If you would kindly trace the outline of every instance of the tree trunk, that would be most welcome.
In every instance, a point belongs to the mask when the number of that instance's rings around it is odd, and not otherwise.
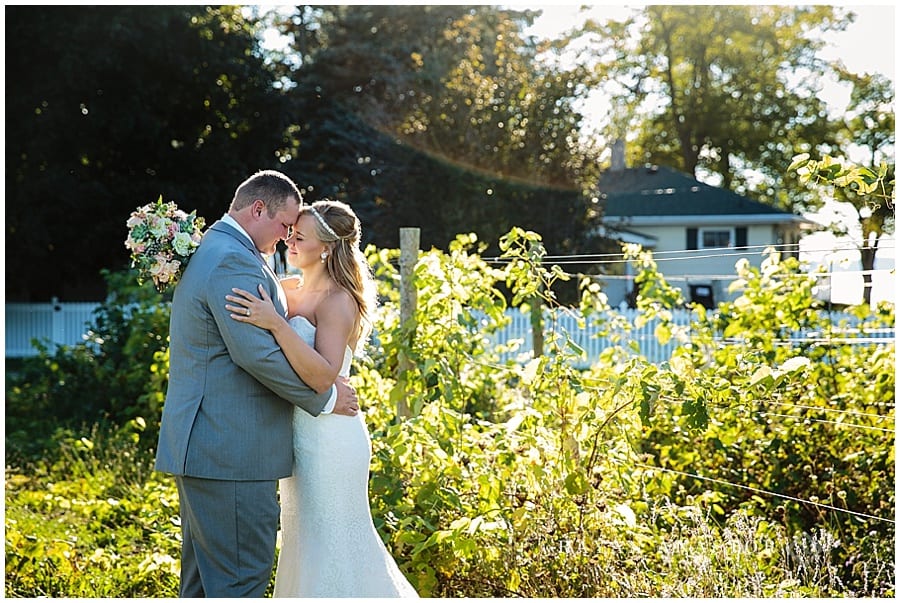
[[[874,263],[878,245],[878,238],[873,237],[874,241],[871,245],[868,241],[864,241],[859,250],[860,252],[861,263],[863,274],[863,303],[868,306],[871,302],[872,292],[872,276],[874,268]]]

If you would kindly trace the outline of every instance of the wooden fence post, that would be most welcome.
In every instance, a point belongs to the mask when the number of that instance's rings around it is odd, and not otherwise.
[[[544,355],[544,335],[543,330],[544,326],[543,313],[543,301],[540,295],[536,294],[531,298],[530,311],[530,321],[532,329],[532,357],[537,358]]]
[[[417,304],[417,294],[414,276],[415,265],[418,259],[420,238],[420,228],[400,228],[400,258],[399,263],[401,280],[400,287],[400,329],[404,340],[410,343],[414,342],[416,329],[415,316]],[[401,347],[398,357],[398,381],[404,380],[407,372],[410,368],[410,360]],[[398,417],[410,417],[410,411],[406,393],[398,400],[397,409]]]
[[[532,330],[532,358],[538,358],[544,355],[544,321],[543,312],[544,308],[542,292],[544,289],[544,283],[539,278],[538,289],[534,293],[530,300],[530,318]],[[535,268],[535,277],[540,278],[540,268],[543,263],[544,250],[543,246],[540,242],[530,241],[528,247],[528,254],[531,260],[537,264],[538,268]]]

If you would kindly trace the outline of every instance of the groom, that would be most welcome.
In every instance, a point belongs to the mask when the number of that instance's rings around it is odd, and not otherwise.
[[[224,300],[234,286],[253,292],[261,282],[281,313],[287,312],[284,291],[262,257],[273,253],[278,241],[286,238],[298,217],[303,197],[293,181],[278,171],[260,171],[238,186],[227,214],[208,229],[175,290],[171,309],[169,384],[161,421],[156,470],[174,474],[179,496],[183,540],[180,597],[263,597],[272,573],[279,517],[276,480],[292,474],[292,414],[294,405],[315,416],[325,411],[354,416],[359,409],[355,392],[341,380],[328,393],[316,394],[297,377],[270,332],[230,318]]]

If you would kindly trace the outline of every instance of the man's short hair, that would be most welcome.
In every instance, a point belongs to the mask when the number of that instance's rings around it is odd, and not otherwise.
[[[252,204],[255,200],[260,199],[266,204],[267,214],[271,218],[284,207],[289,199],[295,198],[298,204],[303,204],[303,197],[301,192],[294,182],[284,174],[275,170],[261,170],[252,175],[237,187],[230,209],[235,210],[240,210]]]

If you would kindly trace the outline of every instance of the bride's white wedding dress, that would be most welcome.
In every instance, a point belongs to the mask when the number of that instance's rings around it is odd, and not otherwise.
[[[278,559],[274,589],[274,597],[414,597],[418,596],[385,547],[373,524],[368,497],[369,466],[371,457],[371,443],[362,411],[354,417],[330,414],[313,417],[301,410],[295,409],[293,421],[294,475],[280,481],[282,544]],[[315,327],[305,317],[290,318],[290,324],[308,344],[314,345]],[[340,374],[349,375],[352,352],[347,348]]]

